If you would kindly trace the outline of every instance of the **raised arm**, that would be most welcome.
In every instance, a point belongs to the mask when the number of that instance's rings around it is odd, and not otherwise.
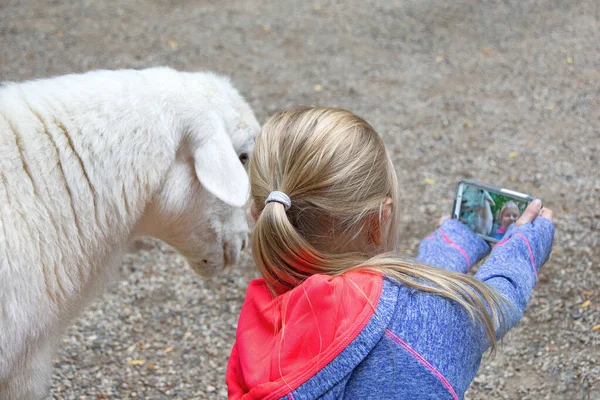
[[[422,240],[419,249],[417,261],[421,263],[462,273],[466,273],[471,266],[475,264],[488,254],[490,250],[490,246],[481,238],[466,226],[462,223],[455,219],[448,219],[443,222],[441,226],[434,233]]]
[[[514,229],[509,230],[504,239],[495,246],[490,256],[474,276],[495,289],[506,297],[512,307],[507,309],[507,325],[498,329],[497,334],[499,338],[509,329],[518,323],[521,318],[529,300],[531,292],[537,281],[537,272],[548,259],[551,252],[555,228],[552,222],[552,210],[544,209],[541,216],[536,218],[539,212],[539,204],[537,207],[532,203],[525,212]]]

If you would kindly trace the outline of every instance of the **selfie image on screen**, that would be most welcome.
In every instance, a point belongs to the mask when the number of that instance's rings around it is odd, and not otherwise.
[[[518,200],[499,194],[476,187],[468,185],[463,185],[461,209],[460,208],[459,220],[467,225],[477,233],[501,240],[509,227],[515,222],[523,212],[527,206],[527,201]]]

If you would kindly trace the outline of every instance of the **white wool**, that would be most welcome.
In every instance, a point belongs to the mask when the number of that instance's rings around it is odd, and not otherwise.
[[[493,225],[493,216],[491,208],[494,202],[488,191],[470,186],[468,186],[463,192],[461,214],[465,215],[469,225],[473,228],[475,232],[486,235],[490,235]]]
[[[166,241],[186,256],[196,271],[207,275],[227,264],[235,263],[247,239],[248,228],[243,206],[248,197],[250,183],[238,155],[251,152],[259,126],[251,109],[226,78],[210,73],[185,73],[166,68],[140,70],[98,71],[19,83],[5,83],[0,89],[0,399],[39,399],[47,394],[51,373],[51,358],[61,334],[90,298],[103,291],[116,272],[126,248],[135,237],[150,235]]]

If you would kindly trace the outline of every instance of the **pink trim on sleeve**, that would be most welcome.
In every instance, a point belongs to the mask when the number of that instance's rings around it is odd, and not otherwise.
[[[449,392],[454,400],[460,400],[456,393],[453,387],[443,375],[430,363],[420,354],[404,341],[390,330],[386,328],[385,335],[390,339],[399,345],[418,361],[420,363],[436,377]]]
[[[537,281],[537,271],[535,267],[535,261],[532,249],[530,244],[528,240],[522,233],[518,232],[513,235],[513,236],[517,236],[521,237],[524,241],[528,249],[530,256],[531,263],[533,272],[536,279]]]
[[[521,237],[526,245],[527,246],[530,257],[532,269],[537,282],[537,271],[535,267],[535,261],[532,249],[529,241],[522,233],[518,232],[516,232],[510,237],[506,238],[500,242],[499,242],[494,246],[496,247],[500,247],[506,244],[512,237],[517,236]]]
[[[498,247],[502,246],[507,243],[510,238],[511,237],[508,237],[506,238],[501,241],[495,244],[497,245],[494,246]]]
[[[467,253],[464,249],[447,237],[447,235],[440,229],[439,231],[443,238],[446,243],[460,251],[460,252],[465,258],[468,264],[469,269],[471,266],[471,262],[469,257]]]

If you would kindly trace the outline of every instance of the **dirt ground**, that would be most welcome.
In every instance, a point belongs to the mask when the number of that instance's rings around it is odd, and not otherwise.
[[[212,70],[228,74],[253,106],[261,123],[277,109],[299,104],[341,106],[362,115],[384,134],[394,159],[403,192],[402,247],[413,255],[419,240],[434,228],[437,217],[450,211],[456,180],[464,176],[530,193],[555,210],[557,229],[552,260],[544,266],[523,321],[509,334],[495,358],[485,360],[466,397],[472,399],[600,399],[600,330],[592,331],[600,322],[600,87],[600,3],[596,0],[429,0],[318,2],[277,1],[107,0],[0,0],[0,80],[20,80],[95,69],[165,65],[184,70]],[[80,317],[65,336],[56,358],[52,392],[53,399],[99,399],[146,398],[216,399],[226,397],[224,373],[246,284],[255,275],[248,253],[240,266],[206,282],[198,278],[172,250],[155,241],[143,240],[137,253],[129,254],[122,267],[122,279]]]

